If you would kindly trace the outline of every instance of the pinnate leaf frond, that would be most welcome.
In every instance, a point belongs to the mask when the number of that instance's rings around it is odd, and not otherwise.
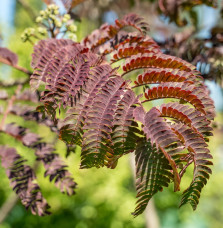
[[[177,127],[173,127],[174,129],[179,135],[183,140],[186,147],[187,148],[190,155],[190,159],[194,162],[194,169],[193,180],[189,188],[184,191],[183,194],[180,206],[181,206],[187,203],[190,203],[193,209],[195,210],[199,201],[201,191],[204,186],[209,178],[209,177],[212,172],[209,166],[214,164],[209,160],[213,158],[212,157],[205,141],[200,135],[184,125],[180,124],[179,124],[175,126]]]
[[[150,53],[139,53],[139,54],[131,56],[131,58],[128,58],[124,64],[123,65],[123,70],[125,74],[128,72],[138,69],[151,68],[165,68],[178,69],[189,72],[195,70],[195,66],[179,58],[163,54],[164,53],[156,53],[158,54]]]
[[[75,100],[75,105],[67,111],[67,116],[64,121],[64,126],[60,130],[60,135],[61,139],[70,144],[74,143],[81,146],[82,145],[83,127],[88,113],[92,106],[92,104],[97,94],[100,90],[102,86],[104,86],[112,72],[112,68],[107,64],[105,65],[99,65],[93,68],[89,72],[88,79],[82,89],[80,98]]]
[[[199,111],[206,115],[207,118],[211,120],[215,117],[214,111],[214,107],[213,102],[206,94],[207,92],[205,87],[203,86],[199,86],[195,84],[188,83],[170,82],[168,83],[162,83],[158,86],[150,89],[146,89],[145,94],[146,101],[149,101],[157,99],[170,98],[174,98],[182,100],[191,104],[192,105]]]
[[[120,31],[122,29],[127,26],[130,26],[134,28],[139,31],[142,35],[146,33],[149,29],[149,25],[144,20],[144,19],[134,13],[126,15],[122,20],[116,20],[114,25],[103,24],[100,28],[94,31],[82,41],[82,44],[93,50],[97,50],[97,48],[113,38],[115,38]]]
[[[59,187],[62,193],[66,193],[70,195],[75,193],[74,192],[75,187],[76,189],[76,184],[67,169],[67,167],[60,157],[59,158],[58,154],[53,153],[54,149],[50,144],[47,144],[40,141],[41,139],[38,135],[28,131],[27,130],[26,128],[13,124],[9,124],[4,127],[4,132],[11,136],[20,141],[26,146],[30,148],[35,150],[36,160],[42,162],[45,168],[45,176],[49,176],[50,180],[50,181],[54,181],[56,186]]]
[[[18,62],[18,56],[13,52],[6,48],[0,47],[0,62],[2,62],[2,61],[10,64],[11,65],[16,65]]]
[[[157,150],[156,146],[153,146],[149,140],[148,141],[144,139],[137,145],[135,153],[136,171],[136,182],[137,196],[138,200],[137,201],[137,205],[133,214],[135,217],[142,213],[145,209],[149,201],[158,191],[162,191],[164,187],[168,187],[169,183],[173,180],[173,175],[171,172],[171,167],[168,161],[164,155],[161,151]]]
[[[49,205],[47,204],[46,199],[41,195],[40,188],[36,182],[35,183],[36,178],[34,173],[30,166],[24,164],[25,160],[21,158],[21,157],[14,148],[10,148],[2,146],[0,148],[0,154],[2,165],[6,170],[7,175],[11,182],[12,187],[21,200],[22,204],[24,205],[26,209],[30,209],[32,213],[37,215],[42,216],[49,213],[48,208],[49,210]]]
[[[115,168],[120,157],[128,153],[136,151],[136,164],[138,201],[134,215],[136,216],[142,213],[152,196],[173,181],[175,191],[179,191],[181,180],[188,166],[193,163],[194,167],[194,176],[191,184],[183,194],[181,204],[190,203],[195,210],[198,203],[201,191],[211,173],[211,156],[206,143],[212,134],[211,122],[215,115],[213,102],[209,96],[209,92],[195,66],[179,58],[163,54],[156,43],[144,33],[148,30],[148,26],[142,18],[134,14],[129,14],[121,20],[117,20],[115,25],[104,25],[83,40],[80,44],[61,39],[60,41],[52,39],[39,42],[35,48],[33,59],[34,74],[31,78],[31,85],[44,83],[45,89],[41,95],[41,101],[45,104],[37,108],[44,114],[48,114],[56,125],[57,121],[57,108],[66,107],[66,118],[61,120],[60,137],[64,142],[70,145],[78,144],[82,149],[81,154],[81,168],[102,167]],[[164,99],[168,101],[159,107],[153,107],[148,111],[143,107],[144,103],[158,99]],[[134,85],[125,79],[126,75],[132,71],[141,73],[133,78]],[[128,33],[120,30],[129,25],[136,29],[138,33]],[[118,73],[119,69],[111,67],[119,61],[123,61],[122,73]],[[143,87],[143,94],[137,96],[133,90],[138,88],[137,94],[142,92],[139,87]],[[54,165],[63,167],[63,163],[58,163],[56,156]],[[57,181],[57,174],[49,172]],[[112,58],[107,58],[107,54],[111,54]]]
[[[175,102],[170,103],[161,105],[160,110],[162,114],[163,117],[170,117],[175,119],[181,122],[189,127],[195,132],[203,138],[203,137],[212,136],[212,127],[210,127],[210,123],[212,123],[200,112],[195,110],[195,109],[188,107],[190,106],[180,104]]]
[[[148,68],[150,69],[146,69],[144,73],[138,75],[136,80],[133,82],[137,85],[136,86],[142,85],[153,84],[168,82],[183,82],[192,83],[192,84],[198,80],[199,78],[194,77],[193,73],[179,70],[180,69],[162,68]]]
[[[114,46],[113,53],[113,59],[110,61],[114,62],[122,59],[126,59],[132,57],[130,56],[136,55],[140,53],[142,54],[145,53],[158,53],[160,52],[160,48],[159,47],[149,36],[145,36],[141,37],[137,35],[133,34],[132,34],[122,42],[121,42]]]
[[[81,167],[103,166],[104,164],[106,153],[112,153],[111,144],[112,146],[111,137],[112,130],[113,124],[113,120],[117,103],[117,102],[123,94],[126,87],[126,83],[124,81],[121,77],[115,77],[117,78],[112,78],[102,87],[101,91],[95,98],[92,105],[92,109],[89,111],[87,120],[84,127],[85,131],[83,137],[82,158]]]

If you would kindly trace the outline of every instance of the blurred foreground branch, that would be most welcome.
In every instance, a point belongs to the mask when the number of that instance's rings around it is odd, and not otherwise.
[[[33,10],[28,3],[23,0],[17,0],[17,1],[24,9],[28,14],[33,21],[35,21],[35,19],[37,16]]]
[[[4,221],[12,209],[13,209],[17,202],[19,198],[18,197],[13,191],[9,196],[8,198],[0,209],[0,224]]]
[[[8,65],[24,73],[30,76],[31,74],[32,76],[32,72],[31,72],[25,68],[18,65],[14,65],[9,61],[7,61],[7,60],[0,57],[0,62],[4,64]]]

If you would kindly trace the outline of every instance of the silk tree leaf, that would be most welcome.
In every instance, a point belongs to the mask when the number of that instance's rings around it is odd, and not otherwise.
[[[70,144],[74,143],[81,146],[82,145],[83,127],[84,126],[88,111],[92,108],[92,104],[96,96],[100,90],[102,86],[104,86],[112,72],[113,72],[112,68],[108,65],[100,65],[93,68],[89,71],[88,79],[84,86],[82,91],[81,96],[75,103],[72,108],[70,108],[67,112],[67,116],[64,121],[64,125],[60,130],[60,138],[66,142]]]
[[[189,107],[190,106],[180,104],[176,102],[172,102],[170,103],[161,105],[160,110],[162,114],[163,117],[170,117],[176,119],[189,127],[195,132],[202,137],[207,138],[207,136],[212,136],[212,127],[210,126],[211,122],[212,121],[207,120],[207,119],[204,114],[194,109]]]
[[[164,155],[161,151],[157,150],[155,145],[153,146],[149,140],[147,142],[145,139],[139,143],[136,148],[135,154],[136,170],[136,184],[137,196],[138,200],[137,201],[137,205],[132,215],[137,216],[143,212],[148,204],[149,200],[159,191],[163,191],[163,187],[168,187],[169,183],[173,179],[173,175],[170,170],[172,169]]]
[[[144,131],[146,135],[148,140],[151,139],[151,143],[155,144],[158,150],[161,150],[171,166],[174,176],[174,191],[179,191],[180,189],[180,177],[177,168],[177,164],[175,160],[175,156],[176,156],[184,150],[184,145],[182,144],[177,136],[174,131],[173,131],[162,117],[160,117],[160,113],[158,109],[157,108],[153,108],[148,112],[146,113],[144,121],[145,124]]]
[[[69,40],[65,40],[61,39],[62,40],[51,39],[47,39],[49,40],[41,40],[38,44],[34,46],[34,51],[32,55],[32,60],[31,65],[34,69],[34,71],[31,77],[31,82],[30,80],[31,87],[35,88],[36,89],[38,88],[41,82],[46,82],[46,78],[49,73],[51,73],[47,69],[51,62],[52,61],[54,60],[54,56],[61,54],[60,56],[62,57],[60,60],[62,62],[66,60],[69,52],[67,53],[63,52],[65,53],[65,60],[62,53],[61,52],[61,50],[65,47],[70,46],[75,42],[73,42]]]
[[[154,84],[168,82],[183,82],[185,81],[192,84],[197,80],[200,78],[194,76],[193,73],[176,69],[166,68],[148,68],[150,69],[146,69],[144,73],[137,76],[137,78],[135,82],[134,82],[138,87],[139,85]]]
[[[13,52],[6,48],[0,47],[0,63],[1,61],[1,60],[6,62],[13,66],[16,65],[17,65],[18,61],[18,56]]]
[[[115,115],[113,122],[112,140],[113,144],[112,149],[113,147],[113,154],[111,153],[108,159],[107,167],[115,168],[117,164],[118,159],[125,154],[134,151],[136,146],[137,141],[139,140],[142,134],[137,123],[134,121],[133,112],[135,109],[136,104],[139,104],[139,97],[136,97],[136,96],[133,91],[129,90],[126,90],[123,95],[116,108]]]
[[[140,32],[142,36],[143,35],[149,30],[149,26],[144,20],[144,19],[134,13],[126,15],[122,20],[116,20],[114,25],[103,24],[99,29],[94,31],[82,41],[83,45],[88,47],[92,50],[96,49],[100,46],[104,44],[109,40],[115,37],[120,31],[122,29],[128,26],[130,26],[134,28]]]
[[[179,58],[163,54],[162,52],[156,54],[152,53],[140,53],[136,55],[132,55],[130,59],[129,57],[123,65],[123,70],[125,73],[133,70],[145,68],[164,68],[179,69],[188,72],[195,70],[195,66]]]
[[[111,136],[113,124],[113,120],[117,103],[120,98],[123,94],[126,86],[126,82],[120,77],[115,77],[117,78],[112,78],[102,87],[101,91],[95,98],[92,105],[92,109],[88,113],[84,128],[83,142],[82,151],[81,158],[82,156],[81,167],[84,168],[89,168],[93,166],[99,167],[104,165],[106,158],[106,153],[112,153],[112,145]]]
[[[145,94],[146,101],[155,100],[155,99],[172,98],[180,99],[193,105],[197,110],[206,115],[207,119],[213,120],[211,119],[213,119],[215,115],[214,110],[214,105],[212,100],[208,97],[206,93],[207,93],[206,89],[203,85],[199,86],[189,83],[172,82],[168,83],[162,83],[156,87],[154,87],[150,89],[146,89]]]
[[[209,166],[214,164],[209,160],[213,158],[212,157],[205,141],[202,137],[191,129],[182,124],[178,124],[178,125],[173,126],[174,129],[183,139],[187,148],[191,155],[191,159],[193,160],[194,164],[194,170],[193,179],[190,185],[183,193],[183,194],[180,206],[181,206],[187,203],[190,203],[193,209],[195,210],[199,202],[200,194],[202,189],[206,184],[209,177],[212,172]]]
[[[160,49],[158,45],[148,36],[141,36],[143,37],[137,36],[130,36],[130,37],[115,46],[115,50],[113,52],[113,58],[111,61],[113,62],[118,61],[122,59],[126,59],[132,57],[130,56],[136,55],[140,53],[159,53],[160,51]]]
[[[17,152],[14,148],[10,148],[1,146],[0,149],[0,154],[2,165],[6,170],[7,175],[11,182],[11,185],[13,189],[20,198],[22,203],[26,208],[31,210],[32,214],[42,216],[49,214],[49,206],[46,201],[46,199],[41,195],[40,188],[36,182],[36,178],[33,170],[29,166],[24,164],[25,160],[21,158],[21,156],[17,154]]]
[[[4,132],[11,136],[20,141],[26,146],[35,150],[36,159],[42,162],[46,170],[45,172],[45,176],[49,176],[50,180],[50,181],[54,181],[56,186],[60,189],[62,193],[66,193],[69,195],[75,194],[74,189],[75,189],[77,184],[74,181],[67,169],[66,170],[67,166],[61,159],[58,154],[53,153],[54,149],[52,145],[44,143],[40,141],[41,139],[38,135],[30,132],[25,128],[14,124],[9,124],[4,127]]]

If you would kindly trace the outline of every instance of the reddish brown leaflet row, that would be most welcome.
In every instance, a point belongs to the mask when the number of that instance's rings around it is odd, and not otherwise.
[[[49,213],[48,210],[49,206],[46,201],[43,197],[40,191],[40,187],[34,182],[36,178],[34,173],[30,166],[24,165],[25,160],[22,159],[20,155],[19,156],[14,148],[10,148],[1,146],[0,149],[0,154],[2,165],[6,170],[8,178],[11,180],[11,185],[13,189],[20,198],[22,202],[26,209],[30,209],[32,213],[37,215],[42,216]]]
[[[60,192],[66,193],[70,195],[74,194],[74,190],[76,186],[76,184],[71,177],[71,175],[66,169],[67,166],[65,164],[59,156],[59,155],[54,153],[54,148],[49,144],[43,143],[39,140],[41,140],[38,135],[34,134],[35,133],[28,132],[26,128],[19,126],[14,125],[16,124],[9,124],[5,126],[4,132],[11,136],[20,141],[26,146],[35,150],[36,159],[42,162],[46,170],[45,172],[45,176],[49,176],[50,180],[50,181],[54,181],[56,186],[62,191]]]
[[[44,176],[50,179],[59,188],[61,192],[70,195],[75,193],[76,184],[70,174],[65,163],[58,154],[54,153],[54,149],[52,143],[45,143],[44,139],[40,138],[37,134],[33,133],[26,128],[19,126],[14,123],[6,124],[1,120],[1,134],[5,134],[14,139],[23,144],[22,148],[30,149],[30,152],[35,151],[35,156],[36,160],[32,166],[26,165],[27,161],[20,156],[16,149],[2,146],[0,149],[0,155],[3,167],[5,168],[10,182],[13,189],[21,200],[22,204],[34,214],[42,216],[49,214],[47,201],[43,198],[40,187],[38,186],[35,174],[36,168],[38,164],[38,161],[42,162],[45,169]],[[43,115],[40,113],[35,111],[31,104],[36,106],[39,102],[38,94],[28,89],[26,89],[8,98],[8,105],[5,112],[1,109],[3,116],[8,115],[12,115],[12,120],[16,116],[32,122],[35,126],[43,124],[51,129],[51,131],[58,133],[58,129],[49,118],[42,119]]]

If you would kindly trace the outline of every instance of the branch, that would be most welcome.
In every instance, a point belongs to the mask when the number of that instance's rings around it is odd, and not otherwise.
[[[187,167],[193,162],[193,159],[192,159],[190,160],[189,160],[187,164],[182,168],[182,171],[181,169],[179,176],[180,174],[180,178],[182,178],[182,177],[186,171]]]
[[[0,224],[2,224],[2,223],[6,218],[11,211],[13,209],[17,202],[19,198],[14,192],[12,192],[2,206],[0,210]]]
[[[11,211],[12,211],[19,199],[19,196],[13,192],[8,196],[8,197],[0,209],[0,223],[1,225],[8,216]],[[38,168],[39,162],[36,161],[33,166],[33,171],[36,171]]]
[[[32,72],[31,72],[27,69],[17,65],[13,65],[10,61],[6,60],[7,59],[0,58],[0,62],[4,64],[8,65],[26,74],[29,76],[33,75],[32,74]]]
[[[5,111],[2,119],[0,125],[0,130],[1,132],[3,128],[7,117],[11,109],[16,98],[16,97],[21,90],[22,89],[22,85],[18,85],[17,89],[15,93],[10,99],[8,103],[8,105]]]
[[[37,16],[33,10],[30,6],[30,5],[25,2],[22,0],[17,0],[17,1],[24,9],[28,14],[33,21],[35,21],[35,19]]]
[[[0,87],[6,87],[4,88],[9,87],[15,87],[15,86],[28,84],[30,80],[28,77],[27,79],[23,80],[21,80],[10,82],[9,83],[0,81]]]

